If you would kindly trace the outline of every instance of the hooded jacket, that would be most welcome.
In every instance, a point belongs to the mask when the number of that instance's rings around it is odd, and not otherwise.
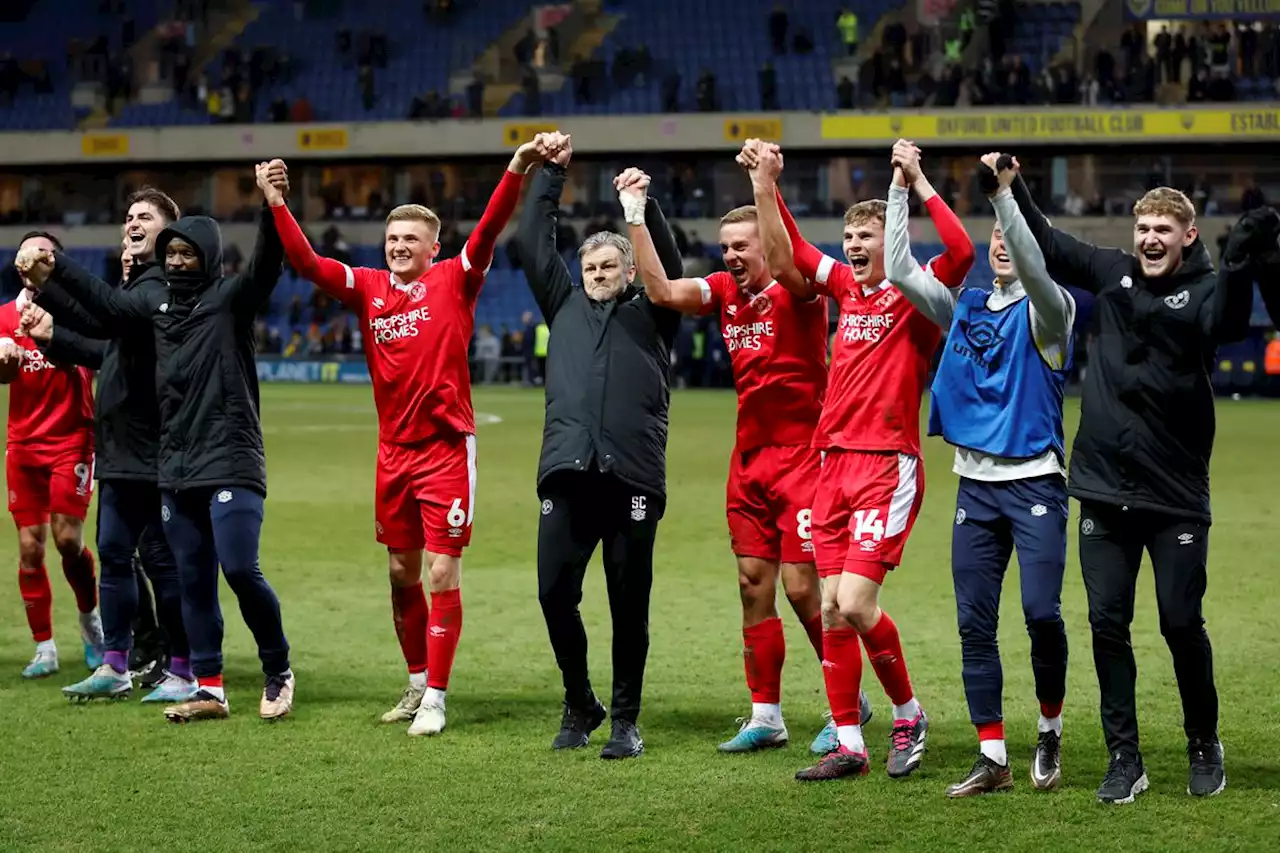
[[[156,396],[156,368],[155,341],[150,333],[127,334],[129,322],[105,323],[69,296],[68,280],[78,293],[90,288],[86,280],[94,280],[100,288],[108,286],[72,260],[58,253],[54,273],[34,301],[53,316],[55,323],[52,339],[42,349],[50,359],[68,361],[98,369],[95,399],[96,477],[101,480],[157,481],[160,425]],[[163,266],[154,262],[133,267],[130,277],[119,286],[125,292],[145,285],[147,281],[163,282]],[[90,361],[98,341],[85,339],[108,339],[98,355],[99,365]]]
[[[1251,271],[1216,270],[1205,246],[1199,238],[1183,250],[1183,263],[1171,276],[1145,278],[1139,260],[1128,251],[1093,246],[1051,226],[1032,200],[1022,179],[1013,182],[1013,195],[1045,257],[1048,272],[1055,280],[1095,293],[1079,427],[1070,457],[1068,491],[1075,498],[1210,522],[1209,466],[1215,432],[1215,407],[1211,378],[1217,347],[1247,334],[1253,289]]]
[[[200,272],[168,270],[161,276],[146,276],[128,289],[112,289],[96,279],[63,281],[64,290],[117,335],[152,334],[156,360],[154,381],[159,418],[158,481],[160,488],[174,491],[194,488],[240,486],[266,494],[266,476],[256,368],[254,322],[257,310],[269,297],[280,277],[284,255],[271,213],[264,207],[252,256],[241,275],[221,275],[223,250],[220,229],[214,220],[201,216],[183,217],[160,233],[156,243],[157,258],[164,259],[169,243],[178,238],[194,246],[200,262]],[[55,270],[66,260],[59,254]]]

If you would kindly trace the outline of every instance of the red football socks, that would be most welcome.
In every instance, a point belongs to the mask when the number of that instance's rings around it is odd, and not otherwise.
[[[426,672],[428,665],[427,642],[428,620],[428,607],[422,583],[406,587],[391,586],[391,596],[394,622],[397,635],[408,670],[410,674]]]
[[[51,612],[52,608],[52,592],[47,572],[44,566],[35,569],[19,568],[18,578],[22,598],[24,602],[27,619],[34,641],[38,643],[47,641],[52,638]]]
[[[463,622],[463,616],[459,588],[440,592],[433,592],[426,643],[428,664],[428,687],[442,691],[447,689]]]
[[[1041,715],[1047,719],[1051,720],[1061,716],[1063,709],[1064,703],[1060,701],[1055,703],[1046,703],[1042,701],[1040,704],[1040,709]]]
[[[97,605],[96,563],[92,554],[86,546],[78,555],[62,558],[62,566],[65,577],[74,592],[79,613],[91,613]]]
[[[979,741],[1003,741],[1005,737],[1004,725],[1003,721],[976,724]]]
[[[782,671],[785,659],[785,642],[782,623],[780,617],[772,617],[752,626],[743,629],[744,659],[747,681],[753,703],[770,704],[779,704]]]
[[[857,632],[851,628],[837,628],[824,631],[824,651],[823,672],[828,700],[836,726],[860,725],[860,687],[862,672],[862,656]]]
[[[898,630],[888,614],[882,611],[881,619],[868,631],[862,634],[862,639],[866,646],[870,662],[893,705],[906,705],[914,695],[902,650]]]
[[[803,622],[803,626],[820,663],[823,659],[824,655],[823,627],[821,613],[817,613],[808,620]]]

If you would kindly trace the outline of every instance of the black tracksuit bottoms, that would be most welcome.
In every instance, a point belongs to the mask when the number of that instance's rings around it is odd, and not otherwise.
[[[1170,650],[1182,702],[1186,737],[1212,741],[1217,739],[1218,699],[1214,681],[1212,651],[1202,615],[1202,601],[1206,591],[1209,524],[1205,521],[1090,501],[1081,501],[1079,555],[1088,601],[1094,656],[1101,697],[1101,718],[1107,746],[1111,754],[1140,752],[1135,695],[1137,672],[1130,637],[1138,573],[1145,548],[1152,561],[1161,631]]]
[[[598,472],[560,472],[549,475],[540,486],[541,514],[538,537],[538,567],[539,599],[556,659],[562,673],[566,703],[580,710],[590,706],[593,694],[588,674],[587,637],[579,610],[587,566],[598,544],[603,544],[603,560],[613,627],[612,661],[613,669],[612,717],[634,722],[638,719],[648,647],[648,619],[656,530],[665,506],[665,498],[626,483],[612,475]]]

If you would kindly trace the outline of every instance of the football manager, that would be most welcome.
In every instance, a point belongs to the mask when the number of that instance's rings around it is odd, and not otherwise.
[[[603,723],[607,712],[593,692],[588,675],[587,638],[579,611],[586,568],[597,546],[601,544],[613,629],[612,731],[600,757],[614,759],[641,756],[644,747],[637,726],[648,646],[648,617],[655,535],[665,504],[665,452],[668,429],[670,354],[681,319],[678,312],[653,305],[637,282],[633,249],[628,239],[611,231],[589,235],[579,250],[583,284],[576,288],[555,243],[559,204],[572,151],[569,136],[552,132],[536,137],[548,161],[534,180],[517,236],[524,273],[551,333],[545,371],[546,416],[537,485],[541,505],[537,557],[539,599],[565,689],[562,720],[553,749],[585,748],[591,732]],[[682,261],[672,233],[653,199],[638,211],[627,210],[627,217],[648,224],[668,276],[682,275]]]

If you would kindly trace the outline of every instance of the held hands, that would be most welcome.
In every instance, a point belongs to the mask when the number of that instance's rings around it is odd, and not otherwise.
[[[749,172],[754,186],[774,186],[784,167],[783,155],[778,144],[752,138],[745,141],[742,149],[735,159],[738,164]]]
[[[1280,216],[1273,207],[1260,207],[1246,212],[1230,230],[1223,251],[1223,262],[1229,269],[1238,270],[1254,262],[1270,265],[1280,260]]]
[[[282,159],[274,159],[268,162],[261,162],[255,166],[255,176],[258,187],[262,190],[266,202],[273,207],[280,206],[285,203],[285,197],[289,189],[287,167]]]
[[[33,303],[28,303],[23,309],[20,319],[19,331],[41,344],[47,344],[51,338],[53,330],[53,318],[48,312]]]
[[[978,178],[981,190],[989,197],[993,197],[1001,191],[1010,187],[1014,177],[1018,174],[1020,166],[1016,158],[999,152],[991,152],[980,158],[980,165],[978,169]]]
[[[19,251],[15,260],[15,266],[28,289],[40,289],[53,271],[55,261],[52,253],[45,249],[36,247],[28,246]]]
[[[891,165],[896,169],[901,169],[905,185],[913,185],[923,177],[920,161],[920,150],[913,142],[900,138],[893,146],[891,157]]]
[[[629,225],[643,225],[645,221],[645,209],[647,198],[647,190],[652,178],[638,168],[631,167],[625,170],[614,179],[614,184],[624,211],[624,217]]]
[[[519,174],[525,174],[546,162],[552,162],[563,167],[567,165],[572,154],[571,139],[569,135],[557,131],[537,134],[532,140],[518,147],[508,167],[509,171]]]

